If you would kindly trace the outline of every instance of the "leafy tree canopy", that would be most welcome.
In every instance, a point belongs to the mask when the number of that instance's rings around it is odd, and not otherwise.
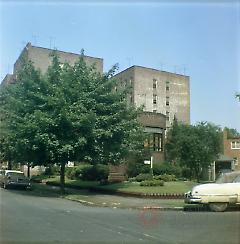
[[[194,126],[192,125],[179,124],[175,121],[172,128],[169,132],[168,137],[166,144],[166,152],[168,160],[180,163],[181,165],[191,169],[192,176],[197,178],[199,180],[203,169],[208,167],[217,157],[221,150],[222,141],[221,130],[219,127],[207,122],[201,122]]]
[[[235,129],[226,127],[223,129],[227,131],[227,137],[230,138],[240,137],[240,133]]]
[[[112,77],[116,69],[115,65],[108,73],[102,75],[95,70],[94,66],[88,67],[84,61],[83,54],[75,65],[71,66],[67,63],[61,64],[56,53],[52,53],[52,63],[45,75],[36,70],[31,62],[25,60],[22,70],[17,75],[17,80],[15,84],[9,85],[1,88],[0,97],[1,127],[4,132],[0,134],[0,138],[2,142],[12,142],[18,158],[22,162],[32,162],[36,165],[45,164],[60,164],[63,168],[62,175],[63,173],[65,164],[69,161],[81,160],[92,163],[101,163],[106,164],[110,163],[117,164],[131,151],[139,149],[142,143],[141,139],[135,140],[142,136],[142,129],[137,120],[138,112],[135,108],[126,105],[126,90],[114,90],[118,83]]]

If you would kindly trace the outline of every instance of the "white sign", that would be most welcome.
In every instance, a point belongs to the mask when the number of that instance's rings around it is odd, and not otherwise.
[[[147,160],[144,160],[144,164],[151,164],[151,161]]]

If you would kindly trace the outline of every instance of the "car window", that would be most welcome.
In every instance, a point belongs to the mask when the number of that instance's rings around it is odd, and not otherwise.
[[[8,171],[7,176],[18,177],[22,177],[25,175],[23,173],[9,172]]]

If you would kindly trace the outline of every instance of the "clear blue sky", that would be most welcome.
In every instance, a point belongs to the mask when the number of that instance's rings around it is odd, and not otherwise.
[[[117,62],[122,70],[133,64],[174,72],[183,73],[185,68],[185,73],[191,77],[191,121],[193,125],[198,121],[209,121],[221,126],[235,128],[240,132],[240,104],[233,95],[240,90],[240,8],[239,1],[227,1],[223,4],[216,1],[191,4],[185,1],[180,4],[142,1],[133,4],[127,3],[111,3],[107,1],[99,3],[92,1],[88,3],[77,1],[38,1],[14,1],[0,1],[0,79],[2,80],[7,73],[11,73],[13,65],[25,45],[29,40],[34,45],[45,47],[55,47],[60,50],[79,53],[83,47],[86,55],[104,58],[104,70],[106,71]]]

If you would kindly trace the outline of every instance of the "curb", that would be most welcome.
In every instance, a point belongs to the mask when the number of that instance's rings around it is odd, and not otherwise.
[[[169,210],[174,211],[183,211],[184,209],[184,207],[167,207],[153,206],[135,207],[127,207],[129,206],[124,207],[122,206],[118,207],[114,206],[115,207],[99,204],[98,204],[91,202],[79,199],[73,199],[66,197],[61,197],[64,199],[80,203],[86,206],[97,207],[106,207],[116,209],[124,209],[141,210],[150,210],[167,211]]]

